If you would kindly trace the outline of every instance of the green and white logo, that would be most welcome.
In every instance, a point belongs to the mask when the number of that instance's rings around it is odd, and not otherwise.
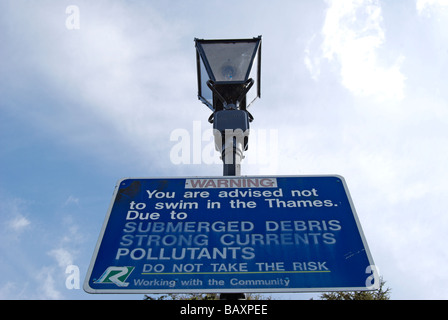
[[[126,287],[130,284],[124,281],[126,281],[126,280],[134,269],[136,267],[124,266],[126,267],[109,266],[105,271],[98,280],[95,281],[95,283],[108,284],[112,284],[112,283],[120,287]]]

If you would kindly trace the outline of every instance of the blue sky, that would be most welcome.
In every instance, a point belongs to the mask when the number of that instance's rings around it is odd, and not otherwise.
[[[262,35],[262,98],[252,106],[253,121],[250,147],[242,166],[243,175],[339,174],[345,177],[374,259],[392,292],[392,299],[448,299],[448,279],[445,274],[448,217],[446,213],[448,146],[448,99],[446,74],[448,70],[448,2],[443,0],[381,1],[366,0],[336,1],[169,1],[36,1],[9,0],[0,2],[0,203],[1,299],[98,299],[121,298],[142,299],[141,295],[116,296],[88,295],[80,289],[66,289],[67,265],[79,266],[82,283],[116,183],[122,177],[144,177],[222,175],[218,156],[210,157],[204,151],[213,141],[207,119],[211,111],[197,100],[194,38],[244,38]],[[178,165],[171,151],[176,144],[175,132],[187,132],[191,140],[191,160]],[[70,13],[65,12],[71,4],[79,10],[79,28],[70,29]],[[293,294],[282,297],[302,299],[311,295]]]

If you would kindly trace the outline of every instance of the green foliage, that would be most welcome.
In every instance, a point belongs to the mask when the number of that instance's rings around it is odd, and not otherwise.
[[[381,277],[379,289],[371,291],[335,292],[322,293],[319,297],[323,300],[389,300],[390,298],[391,289],[385,286],[385,282]],[[154,296],[148,295],[144,295],[144,300],[220,300],[220,294],[209,293],[207,294],[177,294],[155,295]],[[269,296],[254,294],[246,294],[245,295],[246,300],[270,300],[273,299]]]
[[[385,282],[381,277],[380,281],[380,285],[378,289],[373,291],[364,291],[342,292],[329,292],[321,294],[320,298],[323,300],[389,300],[390,296],[391,288],[385,288]]]
[[[220,300],[220,294],[209,293],[207,294],[170,294],[155,296],[145,295],[143,300]],[[246,292],[245,297],[246,300],[270,300],[270,297],[265,297],[261,295],[253,294],[247,294]]]
[[[144,300],[219,300],[219,295],[217,294],[167,294],[165,295],[160,295],[157,297],[146,295],[144,296]]]

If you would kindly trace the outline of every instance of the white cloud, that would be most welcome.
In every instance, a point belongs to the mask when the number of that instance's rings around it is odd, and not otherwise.
[[[305,49],[304,63],[306,68],[307,68],[310,73],[311,77],[313,80],[317,81],[320,75],[320,57],[316,55],[312,55],[314,50],[311,49],[312,45],[316,42],[316,34],[314,34],[308,42]]]
[[[39,284],[39,288],[38,297],[40,299],[49,299],[53,300],[62,299],[63,297],[60,291],[56,288],[57,286],[56,282],[54,278],[54,269],[45,267],[37,274],[37,280]]]
[[[59,267],[65,269],[69,265],[75,264],[74,263],[74,259],[72,254],[67,250],[63,248],[57,248],[59,249],[54,249],[47,253],[51,256],[56,259],[57,262]]]
[[[448,0],[417,0],[416,3],[416,8],[419,15],[422,15],[427,17],[431,17],[432,13],[432,12],[443,9],[447,9],[448,7]]]
[[[0,199],[0,212],[2,212],[2,222],[3,227],[2,228],[1,237],[4,241],[17,240],[20,235],[26,230],[31,227],[31,222],[26,213],[27,209],[26,201],[19,198],[1,196]]]
[[[321,32],[323,38],[321,48],[321,57],[312,57],[309,51],[305,51],[306,56],[305,63],[313,78],[316,79],[320,71],[320,59],[338,63],[340,67],[341,82],[349,90],[356,95],[363,96],[372,96],[382,100],[388,99],[399,100],[404,99],[405,77],[399,69],[405,57],[399,56],[390,64],[380,58],[379,52],[385,42],[385,32],[382,22],[383,18],[380,4],[374,0],[363,0],[337,1],[329,0],[325,20]]]
[[[23,282],[19,284],[11,281],[7,281],[7,282],[3,284],[0,288],[0,299],[2,300],[15,299],[22,299],[26,298],[25,292],[28,290],[28,284],[24,282]]]
[[[12,219],[9,223],[9,225],[14,231],[19,232],[23,231],[26,227],[30,225],[31,222],[28,219],[21,215],[18,215]]]
[[[67,199],[64,204],[64,206],[74,205],[78,205],[79,203],[79,198],[76,197],[72,195],[70,195]]]

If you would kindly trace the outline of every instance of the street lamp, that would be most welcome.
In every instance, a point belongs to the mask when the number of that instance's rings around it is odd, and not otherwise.
[[[198,86],[198,98],[213,111],[208,121],[213,124],[216,150],[220,152],[223,162],[223,171],[225,176],[240,176],[240,165],[244,152],[248,147],[249,123],[254,119],[247,109],[258,96],[260,98],[261,36],[250,39],[209,40],[195,39],[196,47]]]

